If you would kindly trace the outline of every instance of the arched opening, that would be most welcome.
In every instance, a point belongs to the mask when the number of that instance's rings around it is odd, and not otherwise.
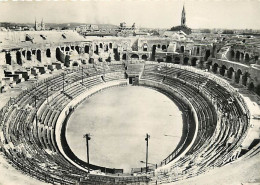
[[[94,53],[98,55],[99,53],[99,46],[97,45],[96,44]]]
[[[151,60],[154,61],[155,60],[156,46],[157,45],[153,45],[152,50]]]
[[[112,49],[112,43],[109,43],[109,48]]]
[[[51,54],[50,49],[47,49],[46,52],[46,57],[49,58],[51,57]]]
[[[220,75],[224,76],[225,74],[225,70],[227,69],[225,65],[222,65],[221,69],[220,67]]]
[[[254,91],[255,87],[253,82],[251,82],[250,84],[249,82],[248,89],[249,90]]]
[[[235,55],[235,54],[234,50],[231,50],[231,59],[234,59]]]
[[[109,50],[108,45],[105,45],[105,50],[103,51],[107,52]]]
[[[245,60],[244,59],[244,53],[241,52],[240,57],[241,61]]]
[[[159,44],[158,43],[157,48],[161,48],[161,45]]]
[[[139,59],[139,56],[136,54],[132,54],[131,57],[131,59]]]
[[[24,49],[22,52],[23,57],[25,57],[26,51]]]
[[[183,61],[183,65],[188,65],[189,58],[187,57],[185,57]]]
[[[255,58],[254,56],[255,62],[259,59],[259,56],[255,56]]]
[[[249,62],[250,58],[249,59],[249,54],[247,52],[245,55],[245,62]]]
[[[240,56],[240,52],[238,50],[236,53],[236,60],[239,61]]]
[[[12,65],[11,64],[11,54],[10,53],[6,53],[5,56],[6,60],[6,64]]]
[[[79,50],[79,46],[76,46],[75,49],[78,53],[80,53]]]
[[[206,50],[205,57],[205,61],[207,61],[210,55],[210,50]]]
[[[65,51],[70,51],[70,48],[67,46],[65,49]]]
[[[231,79],[232,79],[232,76],[234,72],[234,69],[231,67],[230,67],[227,72],[227,77]]]
[[[94,63],[94,59],[93,58],[89,58],[89,64],[93,64]]]
[[[37,60],[41,62],[41,51],[39,50],[37,50],[36,56]]]
[[[64,51],[64,47],[61,47],[61,51]]]
[[[66,54],[65,59],[64,65],[67,67],[71,66],[70,65],[70,57],[71,56],[67,55]]]
[[[85,45],[84,49],[85,53],[88,53],[89,55],[89,46],[87,45]]]
[[[197,64],[197,58],[193,58],[191,62],[191,66],[196,66]]]
[[[207,61],[206,64],[206,66],[205,66],[208,71],[210,70],[210,66],[212,65],[212,61]]]
[[[143,51],[148,51],[148,47],[146,43],[144,44],[143,45]]]
[[[101,42],[99,45],[100,48],[103,48],[103,44]]]
[[[198,47],[197,46],[196,55],[199,55],[200,51],[200,48]]]
[[[75,47],[73,46],[71,46],[71,50],[74,50]]]
[[[260,96],[260,84],[256,86],[255,90],[256,94]]]
[[[128,55],[124,54],[123,53],[122,60],[126,60],[126,56]]]
[[[167,64],[168,63],[172,63],[172,57],[171,56],[167,56],[166,59]]]
[[[241,74],[242,76],[242,72],[239,68],[239,70],[237,70],[235,77],[235,82],[238,83],[239,83],[240,79]]]
[[[146,61],[148,57],[146,56],[148,55],[142,55],[141,59],[142,57],[142,60],[145,60]]]
[[[218,65],[216,62],[212,67],[212,71],[213,73],[217,73]]]
[[[180,52],[183,53],[184,53],[184,48],[185,50],[184,46],[181,46],[180,48]]]
[[[114,59],[117,61],[120,61],[120,55],[118,51],[118,48],[114,48],[113,51],[114,55]]]
[[[29,60],[31,60],[31,51],[27,51],[27,55],[26,59]]]
[[[166,45],[162,45],[162,50],[166,52],[167,50],[167,49]]]
[[[242,77],[242,84],[245,86],[247,86],[247,82],[250,75],[248,72],[245,72]]]
[[[17,51],[16,54],[16,58],[17,64],[22,65],[21,54],[21,52]]]
[[[60,60],[61,62],[60,51],[61,53],[60,48],[56,48],[56,58],[59,62]]]
[[[175,57],[174,60],[175,65],[176,64],[180,64],[180,58],[179,57]]]
[[[73,65],[73,67],[78,67],[80,65],[76,62],[74,62]]]

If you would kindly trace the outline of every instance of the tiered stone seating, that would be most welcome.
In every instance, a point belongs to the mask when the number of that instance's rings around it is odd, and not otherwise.
[[[178,180],[195,176],[208,170],[215,167],[219,167],[228,162],[242,142],[248,127],[247,113],[241,105],[242,103],[238,97],[235,97],[223,87],[199,74],[178,68],[170,67],[163,67],[156,65],[146,65],[143,74],[142,79],[156,81],[170,86],[189,99],[197,113],[198,121],[199,122],[198,135],[193,145],[185,155],[184,157],[170,165],[170,168],[165,169],[158,171],[156,177],[153,178],[155,183],[162,184],[168,182],[173,182]],[[218,113],[218,118],[216,117],[214,109],[210,104],[211,100]],[[230,143],[229,140],[231,137],[235,138]],[[193,85],[196,83],[201,85]]]

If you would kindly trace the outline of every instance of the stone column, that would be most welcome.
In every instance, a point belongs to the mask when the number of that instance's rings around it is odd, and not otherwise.
[[[236,83],[235,82],[235,72],[232,72],[231,78],[232,82]]]
[[[220,73],[221,68],[219,67],[217,67],[217,74],[221,74]]]

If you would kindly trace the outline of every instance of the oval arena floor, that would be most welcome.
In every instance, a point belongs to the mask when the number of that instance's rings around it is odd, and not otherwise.
[[[151,136],[149,142],[149,163],[158,163],[168,156],[175,148],[179,143],[182,133],[183,124],[182,113],[175,103],[165,95],[154,90],[138,86],[128,86],[124,87],[118,87],[106,90],[87,99],[75,109],[68,122],[66,132],[66,136],[68,144],[76,156],[87,162],[86,140],[82,136],[89,132],[91,136],[90,145],[90,163],[111,168],[122,168],[126,172],[130,172],[131,168],[144,167],[145,164],[140,163],[140,161],[145,161],[146,149],[145,136],[147,132]]]

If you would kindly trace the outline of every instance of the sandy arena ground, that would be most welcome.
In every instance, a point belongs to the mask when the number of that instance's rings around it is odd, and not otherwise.
[[[96,95],[88,99],[79,106],[77,108],[68,121],[66,136],[69,145],[74,153],[81,159],[86,161],[86,143],[83,135],[89,132],[92,136],[90,143],[90,163],[112,168],[123,168],[125,172],[129,172],[131,168],[144,166],[140,161],[145,161],[146,150],[145,133],[152,135],[149,141],[149,163],[158,163],[168,156],[175,148],[179,143],[182,132],[183,122],[182,117],[182,113],[176,105],[166,96],[154,90],[143,87],[128,86],[110,89]]]

